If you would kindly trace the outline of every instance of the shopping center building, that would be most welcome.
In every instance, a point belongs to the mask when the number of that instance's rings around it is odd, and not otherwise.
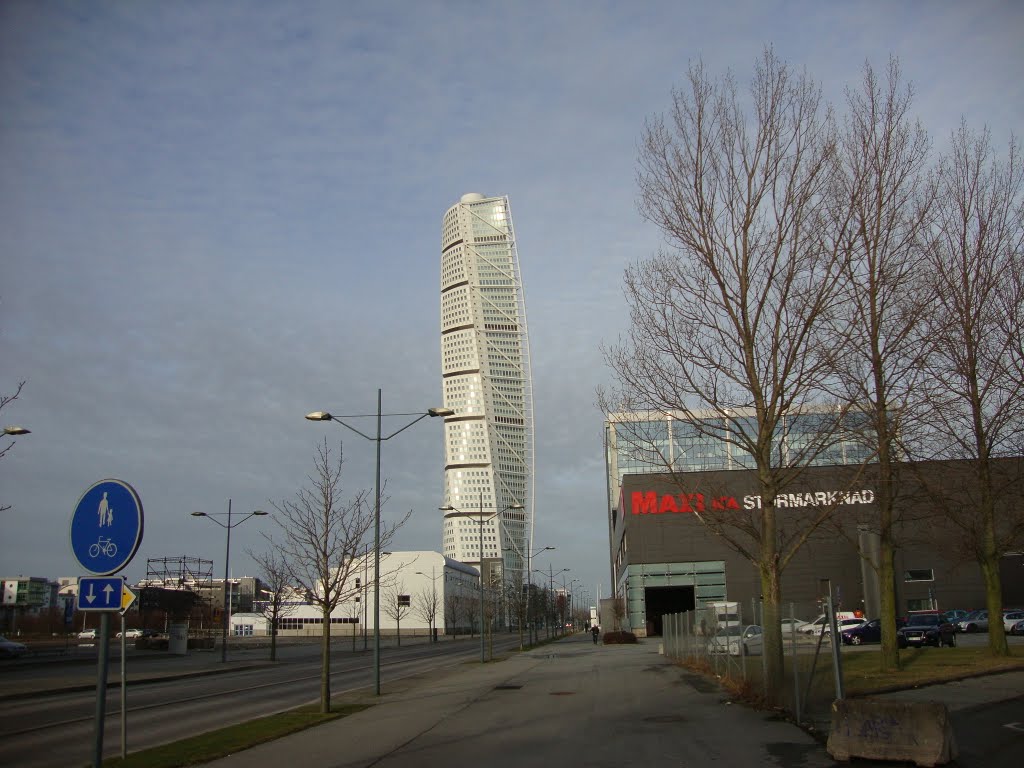
[[[759,576],[751,560],[739,551],[757,552],[761,501],[756,473],[734,447],[699,436],[679,419],[665,419],[652,433],[650,420],[642,429],[646,437],[661,435],[658,462],[637,460],[636,440],[628,449],[623,443],[623,423],[632,436],[641,430],[636,419],[608,420],[608,455],[610,568],[616,595],[626,600],[622,623],[639,635],[660,635],[662,615],[693,610],[718,601],[736,601],[744,614],[756,619],[761,590]],[[880,590],[874,566],[878,556],[877,470],[853,444],[837,446],[822,463],[806,467],[778,499],[779,541],[785,544],[814,529],[784,569],[782,580],[782,614],[810,621],[821,612],[821,598],[829,581],[841,609],[877,616]],[[970,462],[944,461],[900,465],[896,496],[896,590],[898,611],[985,607],[985,594],[981,571],[964,544],[964,533],[948,520],[948,504],[962,512],[977,504],[976,484]],[[1019,511],[1023,502],[1020,482],[1024,459],[996,460],[997,486],[1001,488],[997,509]],[[1004,606],[1024,604],[1024,555],[1003,557]],[[799,429],[788,433],[797,442]]]

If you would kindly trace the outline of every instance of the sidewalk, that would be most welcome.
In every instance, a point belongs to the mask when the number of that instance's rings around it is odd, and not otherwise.
[[[363,712],[206,764],[212,768],[276,768],[300,760],[304,768],[354,768],[358,766],[427,768],[484,762],[491,768],[556,763],[614,768],[629,765],[670,766],[716,764],[727,766],[776,765],[785,768],[812,768],[835,765],[822,746],[798,728],[773,715],[730,704],[718,687],[672,664],[659,654],[657,642],[620,646],[593,645],[588,636],[577,635],[497,663],[473,665],[396,688],[386,683],[378,703]]]

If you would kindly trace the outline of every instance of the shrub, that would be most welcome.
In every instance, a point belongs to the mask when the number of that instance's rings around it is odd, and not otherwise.
[[[637,643],[637,638],[635,634],[627,631],[610,631],[603,634],[603,644],[633,644]]]

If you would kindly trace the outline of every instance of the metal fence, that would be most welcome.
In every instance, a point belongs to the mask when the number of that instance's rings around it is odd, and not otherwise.
[[[736,604],[724,620],[720,608],[709,607],[662,616],[662,651],[666,657],[714,674],[724,681],[755,695],[762,694],[766,699],[782,706],[800,723],[812,726],[827,726],[832,701],[836,698],[836,680],[831,633],[813,625],[799,630],[796,623],[797,607],[791,603],[782,611],[785,682],[782,691],[767,691],[766,659],[763,648],[761,601],[753,600],[746,604]]]

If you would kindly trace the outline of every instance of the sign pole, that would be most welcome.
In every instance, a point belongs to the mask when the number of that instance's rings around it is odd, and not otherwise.
[[[103,726],[104,722],[107,680],[109,662],[110,612],[102,612],[100,616],[100,629],[98,655],[97,693],[94,726],[93,768],[102,768],[103,742]]]
[[[126,759],[127,755],[127,717],[126,674],[126,620],[123,611],[121,614],[120,672],[121,680],[120,703],[121,747],[121,755],[122,759]]]

